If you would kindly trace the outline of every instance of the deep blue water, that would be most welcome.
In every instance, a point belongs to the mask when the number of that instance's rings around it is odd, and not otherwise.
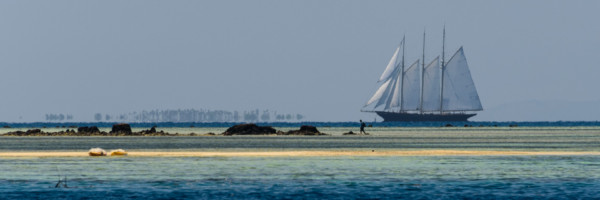
[[[132,182],[128,181],[111,183],[103,182],[78,182],[88,184],[89,188],[48,188],[29,191],[10,191],[3,193],[0,197],[8,199],[595,199],[599,197],[597,190],[600,189],[600,183],[596,180],[554,180],[544,179],[496,180],[474,180],[470,181],[460,180],[365,180],[327,181],[298,180],[288,181],[218,180],[186,181],[154,181]],[[125,184],[111,187],[92,187],[97,184]],[[46,183],[43,187],[53,184]]]
[[[366,122],[375,127],[439,127],[447,124],[451,124],[455,126],[462,126],[466,125],[475,126],[504,126],[515,125],[523,127],[559,127],[582,126],[600,126],[600,121],[561,121],[519,122],[504,122],[471,121],[467,122]],[[44,122],[18,123],[14,123],[0,122],[0,127],[7,126],[15,128],[43,127],[82,126],[87,126],[110,127],[117,122],[66,122],[62,123]],[[243,122],[217,122],[205,123],[195,122],[175,123],[171,122],[151,123],[147,123],[133,122],[135,123],[130,123],[132,127],[150,127],[154,126],[163,127],[188,127],[192,126],[197,127],[229,127],[237,124],[241,124]],[[354,127],[359,126],[359,122],[265,122],[257,122],[256,124],[260,125],[278,127],[298,127],[302,125],[310,125],[318,127]]]
[[[0,158],[0,168],[4,173],[0,177],[0,199],[594,199],[600,197],[600,156],[488,156],[418,157],[276,157],[272,158],[256,157],[238,157],[226,158],[220,157],[198,158],[193,157],[97,158],[82,157],[74,158]],[[69,188],[55,188],[59,174],[67,176]]]

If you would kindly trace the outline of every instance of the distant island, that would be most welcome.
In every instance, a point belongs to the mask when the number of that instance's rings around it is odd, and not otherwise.
[[[96,113],[93,116],[93,120],[99,122],[121,121],[122,122],[176,122],[174,123],[181,122],[283,122],[300,121],[306,118],[305,116],[297,113],[280,113],[276,111],[254,109],[256,110],[244,111],[241,112],[237,111],[215,110],[203,109],[169,109],[165,110],[145,110],[138,112],[133,112],[118,114]],[[52,113],[53,114],[45,114],[45,120],[51,122],[60,122],[78,120],[71,114],[60,113],[56,114]]]

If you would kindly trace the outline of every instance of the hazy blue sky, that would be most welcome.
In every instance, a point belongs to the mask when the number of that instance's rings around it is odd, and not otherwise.
[[[447,28],[447,56],[463,45],[484,109],[475,120],[600,120],[600,65],[598,59],[600,52],[600,1],[476,1],[357,1],[349,0],[327,1],[245,1],[26,1],[0,1],[0,92],[0,121],[41,121],[44,113],[73,113],[78,120],[91,120],[95,112],[122,113],[147,109],[197,108],[235,110],[265,109],[304,114],[310,121],[355,121],[359,119],[372,120],[376,115],[358,112],[378,86],[376,82],[404,34],[407,39],[407,58],[409,62],[420,58],[423,29],[427,30],[427,61],[441,53],[441,31],[445,23]],[[532,112],[526,104],[543,107]]]

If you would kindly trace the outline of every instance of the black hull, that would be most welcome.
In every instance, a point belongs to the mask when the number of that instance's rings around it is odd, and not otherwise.
[[[471,117],[475,116],[477,114],[456,113],[434,114],[429,114],[407,113],[387,112],[379,111],[375,112],[384,119],[384,122],[403,121],[403,122],[418,121],[467,121]]]

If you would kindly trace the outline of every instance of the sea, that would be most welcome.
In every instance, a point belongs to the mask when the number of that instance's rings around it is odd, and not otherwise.
[[[0,199],[595,199],[600,198],[600,155],[530,155],[424,156],[262,156],[162,157],[0,157]],[[157,137],[0,137],[0,152],[30,152],[79,151],[84,152],[93,147],[108,149],[122,148],[128,151],[216,151],[220,152],[291,151],[323,151],[453,150],[557,152],[600,152],[600,122],[470,122],[448,123],[368,123],[367,136],[345,136],[341,134],[349,131],[358,132],[358,122],[304,122],[300,123],[259,123],[284,131],[296,129],[305,124],[316,126],[320,131],[331,135],[322,136],[187,136],[191,133],[221,133],[235,123],[131,123],[134,131],[157,126],[158,130],[175,133],[181,136]],[[45,131],[57,131],[76,126],[96,126],[108,131],[113,123],[0,123],[0,134],[12,131],[39,128]]]

